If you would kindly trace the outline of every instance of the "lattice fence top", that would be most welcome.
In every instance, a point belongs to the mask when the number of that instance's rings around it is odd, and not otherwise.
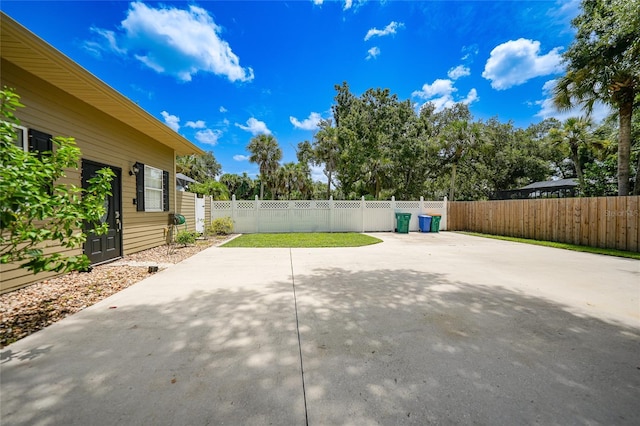
[[[256,205],[254,201],[237,201],[236,204],[236,208],[241,209],[255,209]]]
[[[365,204],[365,208],[370,209],[387,209],[391,208],[391,202],[387,201],[366,201]]]
[[[261,201],[259,207],[262,209],[288,209],[290,204],[289,201]]]
[[[212,204],[212,208],[216,210],[220,210],[231,209],[231,201],[213,201]]]
[[[399,209],[419,209],[420,207],[420,202],[418,201],[397,201],[396,204],[396,208]]]
[[[424,208],[427,209],[440,209],[444,208],[444,202],[440,201],[425,201],[424,204]]]
[[[334,204],[334,208],[337,209],[360,209],[361,207],[361,201],[335,201]]]
[[[362,209],[360,208],[368,209],[381,210],[394,208],[397,210],[414,210],[422,208],[436,210],[444,208],[445,203],[442,201],[373,201],[351,200],[340,200],[336,201],[330,200],[270,200],[264,201],[242,200],[236,201],[212,201],[212,208],[215,210],[227,210],[234,208],[239,210],[262,209],[273,210],[296,209]]]

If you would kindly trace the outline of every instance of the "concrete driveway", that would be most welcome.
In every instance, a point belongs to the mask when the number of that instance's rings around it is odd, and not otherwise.
[[[384,234],[373,234],[385,241],[381,245],[344,249],[235,249],[211,248],[1,351],[1,424],[8,425],[249,425],[542,424],[640,424],[640,261],[636,261],[479,238],[452,233],[426,234]]]

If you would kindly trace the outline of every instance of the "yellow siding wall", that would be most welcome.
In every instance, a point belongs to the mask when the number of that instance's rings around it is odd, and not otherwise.
[[[188,230],[189,231],[195,231],[195,202],[196,194],[188,192],[177,191],[176,196],[177,206],[176,211],[185,217],[186,221],[185,225],[178,225],[178,231]]]
[[[101,112],[88,104],[54,87],[23,70],[3,60],[1,66],[0,84],[15,89],[25,107],[20,109],[17,114],[23,126],[46,132],[56,136],[74,137],[84,159],[95,161],[122,169],[123,254],[128,254],[164,244],[169,212],[137,212],[132,200],[136,197],[135,178],[127,173],[136,161],[170,172],[170,211],[176,211],[174,150]],[[35,276],[12,265],[6,265],[1,268],[0,293],[44,279],[48,275],[40,274]],[[69,170],[68,180],[80,186],[80,170]]]

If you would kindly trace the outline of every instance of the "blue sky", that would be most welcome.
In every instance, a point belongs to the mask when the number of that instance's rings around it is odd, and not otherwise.
[[[566,118],[552,109],[549,98],[554,79],[564,74],[560,55],[574,39],[570,21],[579,12],[579,1],[364,1],[352,0],[136,2],[118,1],[2,1],[2,10],[102,80],[203,149],[213,151],[224,172],[258,174],[258,167],[248,162],[245,147],[253,136],[265,132],[274,135],[284,151],[284,161],[295,161],[295,146],[301,141],[312,140],[318,119],[331,117],[330,109],[335,94],[334,85],[347,81],[356,96],[373,87],[388,88],[402,100],[411,99],[417,108],[426,102],[434,102],[439,109],[460,101],[468,104],[476,119],[498,118],[523,127],[547,117]],[[313,176],[319,179],[322,173],[317,169]]]

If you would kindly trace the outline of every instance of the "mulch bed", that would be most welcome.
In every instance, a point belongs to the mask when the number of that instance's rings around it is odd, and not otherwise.
[[[148,266],[119,265],[127,262],[144,263],[175,264],[209,247],[219,244],[229,238],[225,236],[210,238],[185,247],[175,246],[161,246],[126,256],[117,265],[109,264],[95,266],[90,273],[82,273],[74,272],[47,280],[7,293],[0,295],[0,349],[70,315],[86,308],[136,283],[150,275]]]

